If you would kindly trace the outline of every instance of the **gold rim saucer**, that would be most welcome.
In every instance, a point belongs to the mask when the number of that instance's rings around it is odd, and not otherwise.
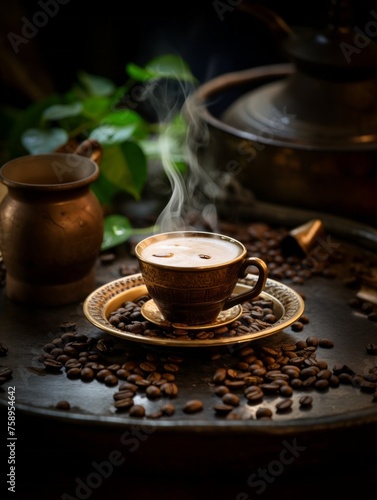
[[[237,305],[221,312],[212,323],[210,323],[199,325],[184,325],[176,323],[170,323],[172,328],[183,328],[186,330],[204,330],[212,328],[217,328],[228,324],[236,320],[241,316],[243,311],[241,305]],[[159,326],[163,327],[167,325],[167,321],[163,317],[153,299],[151,299],[143,304],[141,308],[141,312],[145,319]]]
[[[83,306],[84,316],[95,326],[101,330],[125,340],[146,344],[176,347],[212,347],[238,344],[248,342],[278,333],[291,325],[301,317],[304,311],[304,302],[301,296],[293,289],[268,277],[264,290],[259,296],[263,299],[272,300],[275,314],[277,321],[270,326],[258,332],[252,332],[242,335],[227,337],[218,337],[203,339],[194,338],[186,339],[172,338],[166,335],[154,336],[123,331],[113,326],[109,321],[110,314],[127,301],[134,301],[146,295],[146,289],[141,274],[139,273],[112,281],[94,290],[85,300]],[[235,290],[239,293],[246,287],[254,287],[257,277],[250,274],[245,279],[240,280]]]

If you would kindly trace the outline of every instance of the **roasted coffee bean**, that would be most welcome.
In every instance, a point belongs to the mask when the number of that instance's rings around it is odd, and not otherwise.
[[[334,342],[330,339],[326,339],[320,339],[318,343],[319,347],[326,348],[333,348],[334,346]]]
[[[74,380],[72,379],[77,379],[81,377],[81,369],[79,368],[69,368],[66,373],[68,378]]]
[[[329,381],[329,385],[334,388],[339,387],[340,383],[339,378],[338,376],[333,374],[330,378]]]
[[[186,413],[190,414],[195,413],[202,411],[204,406],[202,401],[197,399],[193,399],[186,402],[183,407],[183,412]]]
[[[341,384],[352,384],[353,375],[352,375],[348,373],[343,372],[338,375],[338,379]]]
[[[107,369],[114,373],[118,371],[121,367],[121,365],[116,363],[114,363],[109,365],[108,364]]]
[[[130,372],[129,371],[122,368],[121,367],[118,371],[117,369],[116,376],[120,379],[125,381],[130,374]]]
[[[217,396],[221,397],[230,392],[230,390],[227,386],[223,385],[215,387],[214,392]]]
[[[145,409],[142,405],[138,404],[134,404],[129,410],[129,415],[133,417],[141,418],[145,416]]]
[[[245,380],[247,379],[241,380],[232,380],[226,379],[224,383],[224,385],[225,385],[230,389],[236,390],[245,387],[246,383]]]
[[[118,384],[118,380],[117,376],[112,373],[111,374],[106,376],[104,379],[104,381],[105,385],[110,387],[114,386]]]
[[[135,384],[128,382],[123,382],[119,387],[119,391],[128,390],[129,390],[135,393],[137,392],[138,388]]]
[[[50,354],[55,358],[56,358],[61,355],[65,353],[64,352],[62,348],[58,348],[56,347],[50,351]]]
[[[278,393],[280,387],[279,384],[275,383],[264,383],[259,386],[261,390],[262,390],[264,394],[274,394]]]
[[[291,326],[292,331],[297,332],[301,332],[303,330],[304,326],[305,325],[301,322],[299,321],[295,321]]]
[[[256,402],[261,400],[264,396],[264,394],[262,390],[259,386],[249,386],[245,391],[244,393],[247,400],[251,402]]]
[[[291,399],[286,399],[282,400],[277,403],[276,403],[275,407],[278,413],[279,412],[285,412],[290,410],[293,404],[293,400]]]
[[[299,378],[292,378],[290,382],[290,386],[294,389],[298,389],[302,387],[303,385],[303,381]]]
[[[148,381],[153,384],[161,380],[162,376],[160,372],[155,371],[150,373],[149,374],[147,378]]]
[[[318,346],[319,342],[318,338],[314,336],[308,336],[306,340],[307,346],[311,346],[316,347]]]
[[[215,403],[217,404],[213,405],[213,408],[217,414],[222,415],[230,413],[234,408],[234,405],[227,404],[221,403]]]
[[[89,367],[84,367],[81,371],[81,379],[85,382],[91,382],[95,377],[95,373],[93,369]]]
[[[68,355],[63,354],[59,356],[55,359],[58,361],[64,365],[65,365],[66,362],[70,359]],[[51,358],[51,357],[49,358],[50,360]],[[44,358],[47,359],[48,359],[48,358]]]
[[[60,338],[62,339],[64,343],[66,343],[74,341],[75,337],[75,332],[71,331],[70,331],[63,333]]]
[[[376,382],[372,382],[365,380],[361,382],[360,387],[361,392],[372,393],[374,393],[375,392],[377,388],[377,384]]]
[[[133,398],[135,394],[133,391],[127,390],[119,390],[113,394],[113,399],[117,401],[123,399],[131,399]]]
[[[286,385],[282,385],[279,390],[279,394],[282,396],[289,397],[291,397],[293,393],[293,390],[291,386]]]
[[[45,359],[43,363],[46,369],[50,371],[54,371],[57,372],[62,370],[63,364],[60,362],[56,360],[52,359]]]
[[[330,384],[328,379],[319,379],[314,383],[314,387],[319,390],[323,391],[327,389],[329,389],[328,388]]]
[[[166,372],[171,373],[175,373],[179,371],[179,369],[180,369],[178,365],[173,363],[165,363],[163,367]]]
[[[300,378],[304,379],[315,376],[317,375],[318,371],[315,366],[311,366],[309,367],[303,368],[300,373]]]
[[[306,408],[311,406],[313,401],[313,399],[311,396],[307,395],[304,395],[300,397],[299,401],[299,405]]]
[[[151,399],[155,399],[161,396],[161,389],[158,387],[154,385],[151,385],[146,388],[146,393],[147,397]]]
[[[331,370],[327,369],[321,369],[317,374],[317,378],[320,379],[324,379],[329,380],[331,378],[332,374]]]
[[[259,419],[269,419],[272,417],[273,413],[269,408],[261,407],[257,409],[256,414],[256,418]]]
[[[171,382],[165,382],[161,387],[161,391],[167,396],[172,398],[177,396],[178,392],[178,387],[175,383]]]
[[[55,406],[56,409],[65,410],[69,410],[70,408],[70,403],[68,401],[62,400],[63,401],[59,401]]]
[[[302,381],[302,387],[305,388],[314,386],[317,380],[316,376],[310,376],[306,378]]]
[[[170,404],[171,403],[167,403],[163,405],[162,405],[160,409],[163,414],[167,416],[171,416],[175,413],[175,409],[174,405]]]
[[[222,396],[222,400],[224,404],[233,406],[237,406],[240,404],[240,400],[239,396],[233,393],[229,392],[230,393],[227,393]]]
[[[145,372],[150,373],[155,372],[157,368],[155,364],[149,361],[145,361],[145,362],[140,363],[140,368]]]
[[[133,398],[121,398],[123,399],[119,399],[114,402],[114,405],[117,410],[127,410],[131,408],[134,404],[134,402]]]
[[[66,321],[61,323],[60,324],[60,328],[63,332],[72,331],[76,331],[77,326],[75,322],[71,321]]]
[[[227,373],[225,368],[218,368],[213,376],[213,382],[218,383],[223,383],[225,380],[227,376]]]
[[[52,349],[54,349],[56,346],[52,343],[48,343],[43,346],[43,350],[48,353],[50,353]]]
[[[106,368],[104,368],[96,372],[96,379],[101,382],[104,382],[106,377],[112,375],[112,372]]]

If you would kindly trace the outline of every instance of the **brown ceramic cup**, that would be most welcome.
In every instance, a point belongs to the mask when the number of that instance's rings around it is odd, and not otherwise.
[[[267,265],[261,258],[247,256],[245,245],[230,237],[215,233],[195,231],[174,231],[155,235],[145,238],[136,245],[135,250],[144,282],[149,294],[165,320],[174,323],[190,325],[202,325],[214,322],[221,312],[258,296],[264,288],[268,273]],[[246,292],[236,295],[232,295],[238,280],[246,276],[251,265],[259,270],[256,285]]]

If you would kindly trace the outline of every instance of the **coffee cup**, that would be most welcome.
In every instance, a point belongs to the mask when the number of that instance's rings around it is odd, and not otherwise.
[[[235,239],[225,235],[215,233],[198,231],[172,231],[149,236],[138,243],[135,248],[135,254],[138,260],[142,277],[149,295],[165,320],[172,323],[186,325],[205,325],[213,323],[221,312],[253,299],[261,293],[265,285],[268,273],[267,264],[261,258],[248,256],[245,246]],[[245,278],[251,265],[258,269],[258,277],[254,286],[245,292],[236,295],[233,293],[238,280]]]

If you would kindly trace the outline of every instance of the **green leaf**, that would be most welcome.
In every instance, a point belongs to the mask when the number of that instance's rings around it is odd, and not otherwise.
[[[104,218],[104,233],[102,245],[101,249],[106,250],[113,247],[125,242],[129,238],[132,233],[132,227],[129,220],[125,217],[121,215],[111,215]]]
[[[50,152],[54,151],[58,147],[64,144],[68,141],[68,134],[64,129],[58,128],[52,128],[48,130],[29,129],[24,132],[21,137],[21,141],[26,150],[31,154],[36,154]]]
[[[77,116],[82,112],[83,106],[81,102],[76,102],[71,104],[59,104],[53,105],[45,109],[42,114],[42,119],[45,120],[55,121],[70,117]]]
[[[102,170],[99,176],[95,182],[91,185],[91,189],[98,199],[101,205],[106,207],[106,206],[111,208],[114,198],[119,191],[119,188],[110,182],[103,173]]]
[[[136,200],[140,199],[142,190],[146,181],[148,173],[146,157],[138,144],[130,141],[118,145],[104,148],[103,155],[101,162],[101,170],[106,178],[120,190],[131,194]]]
[[[116,88],[112,81],[104,77],[95,75],[89,74],[84,71],[80,71],[78,74],[78,78],[80,82],[91,96],[109,96],[113,94]]]
[[[117,127],[110,125],[105,124],[93,130],[90,134],[90,138],[96,140],[103,146],[109,146],[122,143],[127,140],[131,138],[135,129],[135,125],[131,125],[124,127]]]
[[[104,234],[101,249],[102,251],[107,250],[125,242],[133,235],[148,235],[158,230],[157,226],[153,226],[139,229],[132,228],[130,221],[125,216],[116,214],[114,215],[110,215],[104,218]]]
[[[100,121],[104,115],[108,112],[111,106],[111,100],[109,97],[101,96],[91,96],[83,100],[82,107],[83,115],[94,120]]]
[[[133,63],[127,65],[126,70],[129,76],[137,81],[145,82],[150,79],[169,78],[193,83],[197,83],[197,80],[192,73],[187,63],[180,57],[173,54],[167,54],[165,55],[159,56],[149,61],[143,68]]]
[[[123,126],[133,124],[144,124],[144,121],[139,114],[134,111],[129,109],[124,109],[126,110],[121,110],[109,113],[103,117],[103,123],[109,124],[117,126]]]
[[[152,74],[144,68],[141,67],[133,63],[130,63],[126,65],[126,71],[130,78],[140,82],[146,82],[152,78],[154,74]]]

